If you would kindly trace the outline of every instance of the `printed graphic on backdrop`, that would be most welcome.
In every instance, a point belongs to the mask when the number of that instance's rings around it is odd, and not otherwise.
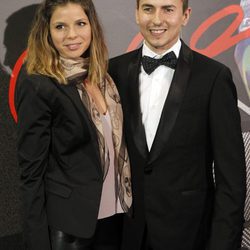
[[[227,65],[232,71],[238,94],[238,105],[241,111],[242,127],[243,131],[246,132],[250,130],[250,115],[249,76],[249,63],[247,67],[247,54],[249,50],[250,32],[249,18],[250,16],[250,2],[246,0],[207,1],[204,0],[198,1],[192,6],[193,12],[189,25],[183,30],[183,37],[185,41],[189,41],[190,47]]]
[[[189,44],[191,48],[207,56],[218,60],[230,67],[234,76],[235,82],[238,92],[238,105],[241,111],[242,119],[242,125],[243,131],[249,131],[250,127],[250,2],[246,0],[241,0],[240,4],[235,5],[235,1],[227,1],[223,4],[218,5],[214,3],[201,1],[195,5],[197,10],[192,12],[196,15],[198,13],[202,13],[199,18],[199,23],[191,17],[190,24],[183,29],[182,38]],[[130,51],[141,45],[143,37],[138,33],[131,42],[128,47],[127,51]],[[213,11],[209,14],[203,15],[204,10],[206,13],[209,8]],[[201,5],[199,9],[196,5]],[[204,3],[206,7],[204,8]]]
[[[234,56],[244,85],[249,99],[250,101],[250,35],[248,35],[248,38],[242,41],[241,41],[236,45],[235,52]],[[241,0],[240,7],[241,5],[243,12],[244,10],[244,17],[240,25],[239,30],[240,33],[250,31],[250,1],[246,0]]]
[[[197,28],[191,33],[187,33],[186,28],[182,34],[187,36],[189,40],[183,39],[194,49],[201,53],[210,57],[215,58],[224,54],[232,48],[235,48],[235,52],[233,57],[231,57],[231,61],[234,60],[237,67],[236,69],[232,63],[226,63],[233,71],[234,76],[235,74],[236,84],[239,95],[239,107],[243,113],[242,122],[243,130],[247,132],[247,128],[250,112],[249,100],[250,96],[249,81],[249,66],[248,61],[250,60],[248,56],[249,52],[249,41],[250,37],[249,20],[249,4],[246,0],[242,0],[238,5],[228,3],[221,8],[215,11],[201,22],[201,25],[197,26],[198,24],[191,26]],[[14,101],[15,85],[19,70],[21,65],[20,64],[24,56],[24,53],[17,62],[16,67],[10,83],[9,102],[9,108],[14,120],[17,120]],[[213,39],[209,45],[202,46],[200,43],[209,31],[215,29],[218,23],[223,21],[227,24],[227,17],[234,16],[236,17],[230,22],[229,26],[222,29],[223,32]],[[141,35],[137,33],[126,50],[129,51],[139,46],[142,39]],[[244,88],[241,84],[245,86]]]
[[[29,5],[9,13],[4,22],[6,24],[4,29],[1,33],[3,37],[2,38],[5,54],[3,58],[1,58],[0,73],[0,133],[1,137],[0,144],[0,185],[1,189],[0,194],[0,199],[1,203],[0,210],[0,236],[8,235],[22,231],[21,206],[19,188],[19,175],[20,177],[19,169],[17,165],[16,150],[16,125],[10,107],[10,102],[14,102],[14,93],[10,95],[10,83],[12,70],[14,67],[19,56],[26,47],[29,29],[36,5]]]

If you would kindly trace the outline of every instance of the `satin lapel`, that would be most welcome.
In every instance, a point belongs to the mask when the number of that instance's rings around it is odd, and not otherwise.
[[[144,127],[142,123],[142,117],[140,105],[139,84],[139,76],[140,72],[141,62],[142,49],[139,49],[134,55],[133,59],[129,62],[128,69],[128,82],[127,101],[128,109],[127,117],[128,115],[128,120],[130,124],[135,144],[141,154],[144,158],[147,158],[148,154],[148,150],[146,140],[145,132]]]
[[[80,98],[80,96],[77,90],[76,86],[75,86],[72,84],[67,85],[59,84],[58,83],[54,81],[59,90],[60,90],[67,96],[68,96],[71,101],[81,117],[84,119],[82,120],[87,122],[86,123],[89,129],[90,135],[91,133],[92,140],[94,144],[96,149],[95,152],[100,165],[99,166],[101,166],[101,162],[99,152],[98,138],[97,137],[96,130],[95,126],[92,121],[88,111],[83,104]],[[101,175],[102,173],[102,169],[99,167],[98,166],[98,170]]]
[[[182,47],[180,53],[176,69],[173,78],[169,92],[165,102],[156,134],[150,153],[149,164],[156,160],[160,154],[163,148],[166,148],[167,142],[175,124],[182,102],[186,89],[191,69],[192,55],[192,51],[182,42]]]

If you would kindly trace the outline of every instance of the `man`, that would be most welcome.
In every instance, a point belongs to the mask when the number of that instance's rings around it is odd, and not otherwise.
[[[245,193],[245,172],[244,149],[241,133],[239,112],[237,106],[237,96],[230,70],[220,63],[192,51],[179,37],[182,26],[188,23],[191,11],[187,0],[137,0],[136,20],[145,39],[142,48],[110,60],[110,73],[117,84],[124,110],[126,133],[132,167],[134,200],[132,217],[125,220],[123,250],[236,250],[240,245],[242,228]]]

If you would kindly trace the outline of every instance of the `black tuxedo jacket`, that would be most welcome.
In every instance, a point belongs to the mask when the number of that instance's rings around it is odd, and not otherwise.
[[[47,77],[39,75],[33,75],[18,83],[17,90],[18,136],[18,158],[21,169],[21,173],[25,218],[25,238],[28,250],[51,250],[48,232],[48,225],[63,232],[77,236],[87,238],[93,235],[96,224],[102,188],[102,174],[97,136],[94,125],[81,100],[75,85],[63,85]]]
[[[146,224],[153,250],[208,250],[236,250],[240,245],[242,228],[245,193],[245,168],[244,149],[241,132],[239,112],[237,106],[237,95],[230,71],[226,66],[193,51],[182,42],[182,47],[170,89],[164,106],[156,135],[150,153],[147,148],[144,129],[141,116],[138,81],[141,65],[141,48],[121,56],[111,59],[109,71],[119,90],[124,111],[126,135],[132,168],[134,214],[133,218],[127,218],[125,222],[125,231],[124,250],[139,250]],[[215,184],[213,177],[213,172],[215,177]]]

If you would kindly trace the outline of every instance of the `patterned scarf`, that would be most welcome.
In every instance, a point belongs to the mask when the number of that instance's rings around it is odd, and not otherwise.
[[[113,143],[114,147],[115,157],[114,161],[115,171],[117,177],[116,186],[117,194],[119,197],[121,205],[124,211],[127,212],[131,206],[132,202],[131,176],[130,163],[126,146],[123,134],[123,116],[120,99],[117,89],[111,77],[107,73],[106,79],[101,83],[99,85],[100,90],[107,104],[112,126]],[[99,149],[103,173],[103,177],[105,180],[109,167],[109,162],[108,151],[106,146],[102,124],[100,114],[95,104],[89,96],[84,86],[83,80],[87,75],[87,71],[89,63],[89,59],[80,58],[76,60],[61,58],[62,64],[65,71],[65,76],[67,80],[76,80],[77,88],[80,90],[82,102],[89,112],[89,114],[96,128],[98,139]]]
[[[66,78],[69,82],[73,80],[74,80],[74,83],[77,79],[77,82],[80,81],[82,82],[85,77],[86,79],[87,74],[87,70],[89,65],[89,58],[84,58],[80,57],[77,59],[68,59],[61,57],[60,56],[60,61],[64,69],[64,74]]]

